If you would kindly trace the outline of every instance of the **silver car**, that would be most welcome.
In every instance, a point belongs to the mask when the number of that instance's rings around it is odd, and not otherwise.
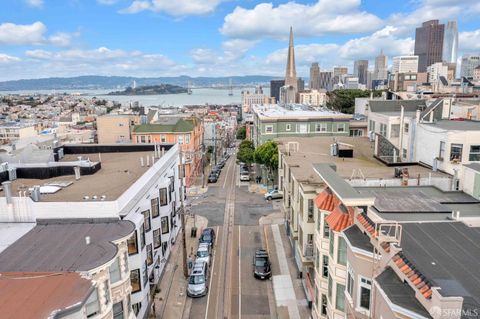
[[[200,297],[205,296],[208,292],[208,265],[204,262],[196,261],[191,272],[188,280],[187,295],[190,297]]]
[[[283,193],[279,191],[274,189],[275,190],[271,190],[264,195],[265,199],[267,200],[278,199],[282,199],[283,197]]]
[[[208,244],[204,243],[202,244],[200,244],[197,250],[196,257],[196,262],[204,262],[208,265],[210,265],[210,247]]]

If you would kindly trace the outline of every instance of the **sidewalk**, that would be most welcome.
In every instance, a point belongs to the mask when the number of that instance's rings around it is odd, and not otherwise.
[[[187,301],[186,289],[187,285],[187,280],[183,275],[183,248],[182,235],[179,233],[179,239],[173,247],[171,257],[166,266],[165,271],[159,284],[160,292],[154,296],[154,301],[156,313],[151,315],[150,318],[182,318],[185,310],[185,305]],[[194,254],[198,245],[198,237],[203,229],[207,227],[208,221],[205,217],[200,216],[196,216],[195,224],[197,228],[197,238],[190,237],[191,229],[194,224],[194,218],[187,215],[186,226],[186,245],[188,254]]]

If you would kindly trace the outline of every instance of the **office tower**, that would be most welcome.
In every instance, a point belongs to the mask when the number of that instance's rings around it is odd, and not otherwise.
[[[319,64],[315,62],[314,64],[313,62],[310,68],[310,79],[309,86],[310,90],[318,90],[320,87],[319,77],[320,73],[320,69]]]
[[[372,88],[373,76],[373,71],[367,71],[367,75],[366,88],[368,89],[372,89],[373,87]]]
[[[302,78],[298,78],[297,81],[297,92],[304,92],[305,90],[305,83],[303,79]]]
[[[386,80],[388,76],[388,66],[387,57],[383,54],[383,50],[381,50],[379,55],[376,57],[375,62],[374,72],[373,73],[372,80]]]
[[[293,31],[291,26],[290,32],[288,52],[286,70],[285,81],[285,85],[280,91],[280,102],[286,104],[291,103],[295,103],[297,99],[298,87],[298,82],[296,74],[295,61],[294,49],[293,36]]]
[[[393,73],[417,73],[419,70],[419,57],[417,56],[398,56],[393,58],[392,74]]]
[[[473,77],[475,68],[480,65],[480,56],[478,55],[474,55],[468,54],[462,56],[461,65],[461,70],[460,75],[463,77]]]
[[[446,26],[444,35],[443,46],[443,51],[442,53],[443,61],[449,63],[457,63],[458,39],[458,29],[456,21],[449,21]]]
[[[341,78],[343,76],[348,74],[348,68],[344,66],[337,66],[339,67],[334,67],[333,72],[333,76]]]
[[[426,72],[427,67],[437,62],[442,62],[442,55],[445,25],[443,24],[439,24],[439,20],[431,20],[423,23],[421,27],[416,28],[415,45],[414,54],[419,57],[418,72]]]
[[[276,102],[279,102],[280,100],[280,88],[284,86],[285,84],[285,80],[271,80],[270,83],[270,97],[274,97]]]
[[[361,84],[366,84],[367,82],[368,62],[368,60],[356,60],[354,63],[354,71],[353,75],[356,77],[358,77],[358,82]]]
[[[329,71],[319,72],[319,87],[320,89],[324,89],[328,91],[332,90],[332,81],[333,73]]]

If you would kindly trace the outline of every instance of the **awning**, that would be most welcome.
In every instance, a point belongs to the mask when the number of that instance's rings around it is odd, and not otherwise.
[[[338,232],[342,231],[353,224],[353,220],[354,212],[353,208],[348,208],[342,204],[340,202],[335,208],[330,215],[325,218],[325,221],[329,224],[330,229]]]

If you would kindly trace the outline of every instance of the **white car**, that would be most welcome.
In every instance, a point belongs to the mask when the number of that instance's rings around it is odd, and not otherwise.
[[[266,200],[278,199],[282,199],[283,197],[283,193],[277,190],[271,190],[264,195],[264,196]]]
[[[240,181],[250,181],[250,177],[248,172],[246,173],[241,173],[240,176]]]
[[[207,244],[200,244],[197,250],[196,257],[196,262],[204,262],[208,265],[210,265],[210,246]]]

